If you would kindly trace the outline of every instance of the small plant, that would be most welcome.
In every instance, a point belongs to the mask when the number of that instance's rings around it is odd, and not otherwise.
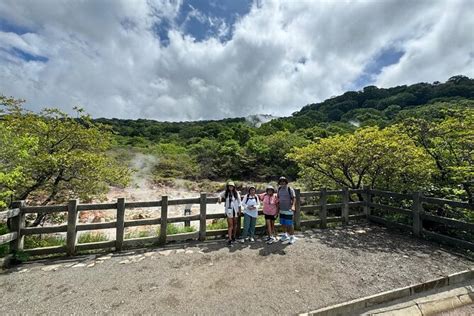
[[[32,235],[30,236],[25,236],[24,241],[24,248],[27,249],[46,247],[58,246],[65,245],[65,239],[59,236],[55,235]]]
[[[78,243],[90,243],[97,242],[106,241],[109,239],[108,238],[104,233],[98,232],[86,232],[88,233],[81,234],[78,239]]]
[[[218,220],[213,220],[213,222],[212,223],[207,225],[206,229],[208,230],[212,230],[227,229],[227,221],[224,219],[216,219]]]
[[[195,227],[191,226],[188,227],[184,226],[180,226],[173,224],[168,224],[166,229],[167,235],[172,235],[176,234],[187,233],[196,231]],[[159,236],[160,232],[160,228],[157,229],[157,233]]]

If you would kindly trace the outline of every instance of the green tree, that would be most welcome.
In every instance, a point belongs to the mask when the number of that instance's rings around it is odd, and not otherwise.
[[[0,103],[3,107],[3,112],[1,124],[3,130],[9,130],[21,143],[26,141],[29,148],[18,146],[18,155],[23,158],[12,161],[9,166],[1,165],[4,173],[14,170],[21,172],[21,181],[17,181],[13,186],[8,188],[14,199],[23,200],[28,200],[32,203],[44,205],[54,202],[61,202],[74,197],[84,200],[103,197],[111,184],[124,185],[128,182],[130,173],[128,169],[115,162],[107,153],[112,143],[110,130],[102,125],[93,122],[90,117],[77,108],[77,118],[71,117],[55,109],[46,109],[37,114],[23,109],[21,101],[0,96]],[[5,137],[0,137],[0,147],[9,147],[9,150],[16,150]],[[36,219],[35,224],[40,224],[41,216]]]
[[[308,146],[296,150],[288,156],[300,166],[300,174],[304,183],[311,189],[322,187],[331,187],[335,188],[345,186],[356,189],[366,186],[399,191],[418,189],[427,186],[430,182],[432,167],[431,161],[422,149],[417,147],[407,135],[401,132],[398,127],[394,126],[382,130],[376,127],[370,127],[357,130],[354,134],[338,135],[323,139]]]
[[[437,114],[445,117],[441,119],[429,120],[422,118],[409,118],[404,121],[404,128],[408,134],[433,160],[437,168],[437,172],[434,177],[437,193],[445,195],[460,195],[455,193],[461,189],[470,203],[473,203],[473,196],[472,187],[474,183],[474,107],[461,109],[451,108],[446,108]]]

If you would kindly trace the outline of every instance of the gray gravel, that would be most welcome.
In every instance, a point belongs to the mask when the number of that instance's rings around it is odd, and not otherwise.
[[[465,258],[449,252],[435,244],[390,231],[378,226],[352,226],[344,229],[310,230],[301,235],[294,245],[277,244],[267,245],[260,241],[227,249],[223,241],[171,245],[161,249],[149,249],[132,252],[32,262],[10,269],[0,275],[0,315],[13,314],[94,314],[158,314],[162,315],[221,314],[295,314],[431,279],[473,267],[474,263]]]

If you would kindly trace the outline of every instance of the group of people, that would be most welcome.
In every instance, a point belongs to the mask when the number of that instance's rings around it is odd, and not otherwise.
[[[250,186],[246,195],[242,198],[237,190],[234,182],[230,181],[226,183],[226,190],[219,195],[219,203],[224,202],[225,212],[227,217],[228,231],[228,238],[227,242],[230,247],[237,241],[242,243],[255,241],[255,228],[258,215],[258,211],[261,204],[263,205],[263,213],[265,217],[267,234],[266,242],[269,244],[279,241],[286,242],[293,244],[295,241],[293,225],[293,216],[295,209],[295,191],[289,185],[288,180],[284,177],[279,177],[277,191],[273,186],[269,185],[263,194],[257,194],[255,186]],[[279,238],[275,229],[275,222],[279,215],[281,224],[285,230],[283,237]],[[240,217],[242,212],[244,216],[244,227],[240,239],[236,239]]]

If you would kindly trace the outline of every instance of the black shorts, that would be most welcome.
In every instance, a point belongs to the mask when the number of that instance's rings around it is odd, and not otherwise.
[[[275,221],[276,217],[275,215],[270,215],[264,214],[265,218],[265,220],[271,220]]]

